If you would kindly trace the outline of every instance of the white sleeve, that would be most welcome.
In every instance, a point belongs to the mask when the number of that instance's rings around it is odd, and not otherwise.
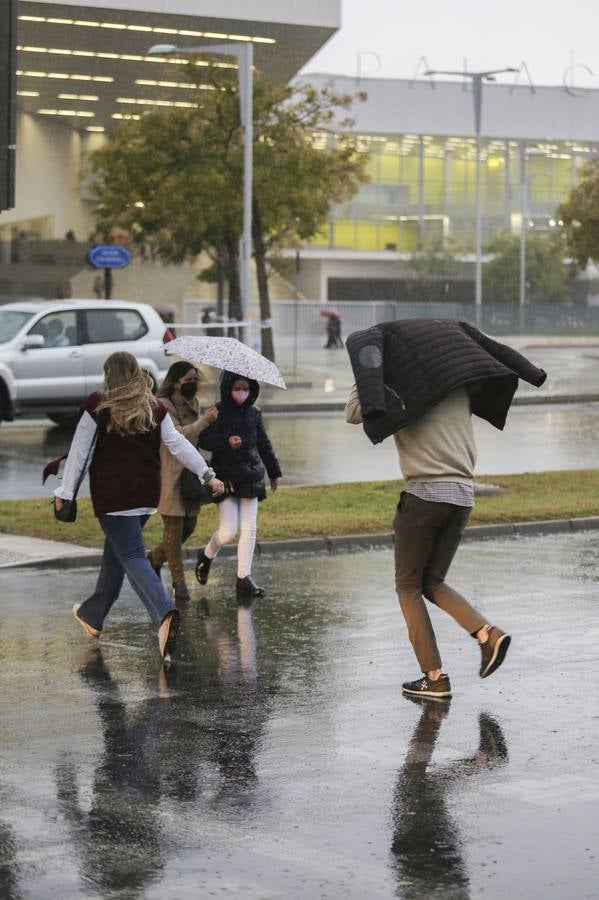
[[[161,422],[161,439],[168,449],[182,464],[186,468],[192,471],[201,479],[207,480],[214,476],[214,472],[208,465],[202,456],[197,450],[175,427],[170,415],[168,413]]]
[[[96,422],[86,410],[82,415],[77,426],[68,454],[63,473],[61,485],[54,491],[54,495],[65,500],[72,500],[78,480],[84,468],[96,431]]]

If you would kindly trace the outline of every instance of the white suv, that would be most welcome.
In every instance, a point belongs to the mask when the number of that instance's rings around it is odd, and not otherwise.
[[[158,386],[172,361],[165,355],[164,342],[168,338],[167,327],[155,310],[149,305],[117,301],[72,300],[68,301],[8,303],[0,307],[0,420],[12,420],[18,416],[44,414],[60,425],[72,418],[87,395],[103,386],[103,362],[113,351],[122,350],[130,351]]]

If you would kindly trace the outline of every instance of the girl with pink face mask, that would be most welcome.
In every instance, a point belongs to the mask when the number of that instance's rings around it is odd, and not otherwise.
[[[239,531],[236,592],[242,597],[262,596],[265,591],[252,580],[251,570],[256,539],[258,503],[266,498],[265,478],[269,478],[271,490],[276,491],[281,473],[279,462],[266,432],[260,410],[254,405],[259,393],[258,382],[230,372],[223,372],[220,387],[220,400],[217,404],[218,418],[200,433],[200,446],[212,453],[211,464],[218,478],[225,482],[225,495],[218,500],[219,526],[204,549],[199,554],[195,572],[200,584],[206,584],[212,561],[224,545],[232,541]]]

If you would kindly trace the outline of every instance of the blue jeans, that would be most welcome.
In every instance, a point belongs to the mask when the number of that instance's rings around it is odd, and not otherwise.
[[[105,535],[102,563],[94,594],[80,605],[78,614],[83,620],[96,629],[101,630],[105,619],[119,595],[125,574],[144,605],[154,625],[158,627],[167,613],[176,609],[167,595],[160,580],[147,559],[143,539],[142,530],[149,516],[117,516],[105,515],[99,517],[99,523]]]

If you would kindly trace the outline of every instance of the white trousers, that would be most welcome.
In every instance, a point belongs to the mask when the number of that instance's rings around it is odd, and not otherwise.
[[[239,528],[239,537],[237,555],[237,577],[244,578],[250,575],[256,540],[256,530],[258,502],[257,498],[248,499],[244,498],[228,497],[218,504],[219,518],[219,528],[212,536],[204,551],[205,555],[210,559],[214,558],[222,547],[234,539]]]

